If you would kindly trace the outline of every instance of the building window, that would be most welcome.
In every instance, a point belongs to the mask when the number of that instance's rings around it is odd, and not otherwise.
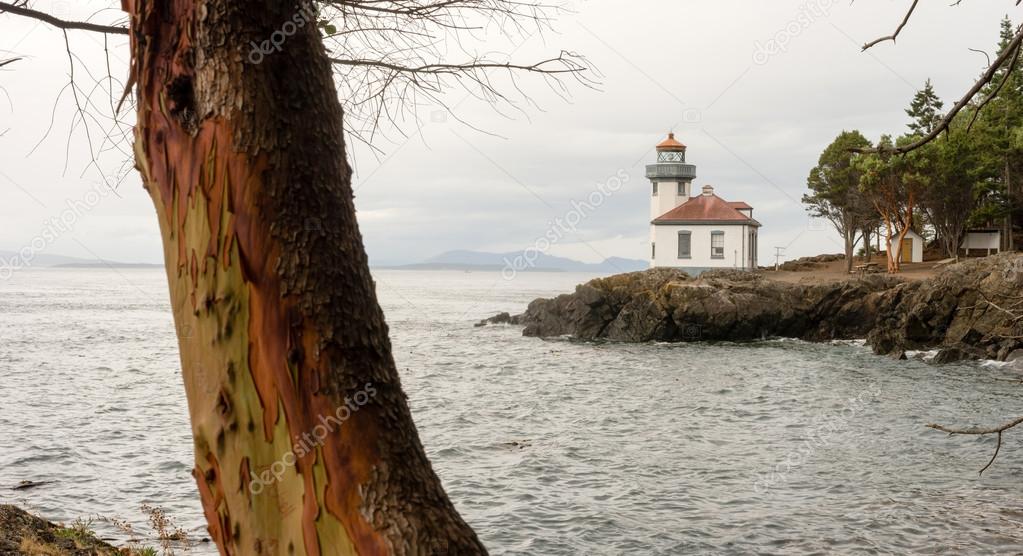
[[[652,196],[658,196],[658,184],[657,182],[653,182],[652,187]]]
[[[684,182],[679,182],[677,188],[677,195],[680,196],[685,196],[687,195],[686,188],[686,183]]]
[[[651,245],[651,259],[656,259],[656,245],[657,244],[653,243]]]
[[[756,241],[757,237],[755,231],[751,231],[749,237],[749,244],[750,248],[749,257],[750,269],[755,270],[757,265],[756,264],[756,256],[757,250]]]
[[[687,231],[680,231],[678,234],[678,259],[691,259],[691,232]]]
[[[724,231],[714,231],[711,235],[711,259],[724,259]]]

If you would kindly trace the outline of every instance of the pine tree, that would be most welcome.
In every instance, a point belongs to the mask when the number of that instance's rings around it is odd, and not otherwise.
[[[942,118],[943,103],[936,94],[929,78],[924,88],[916,93],[910,106],[906,111],[912,120],[908,125],[912,135],[927,135],[934,130]]]
[[[1014,27],[1012,22],[1008,15],[1006,15],[1001,22],[1000,35],[999,52],[1004,51],[1010,44],[1015,34]]]

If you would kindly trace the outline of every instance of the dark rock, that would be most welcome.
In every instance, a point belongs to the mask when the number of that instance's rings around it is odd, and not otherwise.
[[[502,324],[516,324],[516,318],[511,316],[510,313],[505,312],[479,322],[474,326],[481,327],[489,325]]]
[[[904,361],[909,359],[905,351],[900,349],[896,349],[888,353],[888,357],[895,360],[900,361]]]
[[[933,358],[932,363],[937,364],[946,364],[969,360],[973,360],[978,358],[961,349],[954,347],[947,347],[940,350],[937,355]]]
[[[52,483],[49,481],[43,481],[39,482],[26,480],[27,481],[22,481],[17,485],[12,488],[12,490],[26,490]]]
[[[1006,354],[1004,360],[1008,362],[1012,363],[1011,368],[1015,370],[1023,372],[1023,349],[1015,349]]]
[[[604,331],[603,337],[613,341],[634,342],[641,342],[662,339],[666,336],[665,332],[669,329],[670,315],[652,292],[644,292],[637,295],[623,306],[615,318]]]

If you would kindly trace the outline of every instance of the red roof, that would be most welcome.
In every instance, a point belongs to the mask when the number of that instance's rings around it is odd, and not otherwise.
[[[734,202],[727,202],[728,205],[738,210],[752,210],[753,207],[744,202],[740,201]]]
[[[708,195],[704,194],[691,199],[654,220],[653,224],[666,224],[712,222],[760,225],[757,221],[741,213],[730,203],[712,194]],[[744,202],[740,204],[749,207]]]
[[[686,146],[675,139],[674,133],[669,133],[667,139],[658,144],[656,148],[659,150],[685,150]]]

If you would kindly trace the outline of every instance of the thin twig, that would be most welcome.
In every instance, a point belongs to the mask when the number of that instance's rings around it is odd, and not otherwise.
[[[5,12],[38,20],[46,23],[52,26],[65,30],[80,30],[112,34],[127,35],[128,31],[127,27],[103,25],[86,22],[70,21],[61,19],[44,12],[39,11],[7,2],[0,2],[0,13]]]

